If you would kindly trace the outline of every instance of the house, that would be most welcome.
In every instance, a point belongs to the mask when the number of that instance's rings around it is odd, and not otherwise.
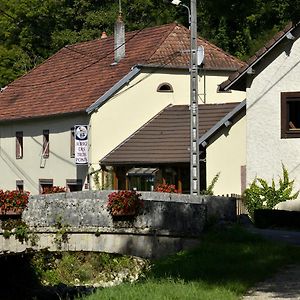
[[[251,183],[256,176],[266,179],[270,182],[273,177],[276,181],[282,174],[282,163],[287,168],[292,178],[295,178],[295,188],[300,189],[300,117],[300,38],[300,28],[299,23],[295,25],[290,23],[250,59],[245,66],[230,76],[228,80],[224,82],[220,85],[220,90],[224,91],[235,90],[246,91],[247,128],[247,184]]]
[[[189,31],[181,25],[174,23],[127,33],[125,36],[123,23],[119,18],[115,27],[115,37],[106,37],[65,47],[30,72],[8,85],[0,95],[0,102],[3,108],[0,113],[0,145],[1,189],[24,189],[34,193],[42,192],[44,188],[54,185],[65,186],[71,191],[93,188],[100,182],[104,187],[106,170],[100,170],[99,161],[161,111],[170,105],[188,105],[189,98]],[[244,64],[240,61],[200,37],[198,43],[205,48],[205,60],[200,70],[199,81],[199,103],[240,102],[244,97],[245,92],[217,93],[217,85]],[[75,165],[74,152],[74,125],[88,125],[88,164]],[[98,182],[94,177],[99,173]]]
[[[190,144],[190,113],[188,105],[171,105],[165,108],[112,151],[99,161],[101,166],[113,166],[115,174],[114,189],[124,189],[153,190],[158,183],[164,182],[175,185],[179,192],[189,193],[190,175],[190,154],[189,150]],[[245,153],[242,148],[245,143],[245,101],[236,103],[210,104],[201,104],[198,109],[199,115],[200,155],[200,172],[201,190],[205,189],[207,181],[211,182],[214,176],[220,172],[220,177],[214,189],[215,194],[236,193],[241,193],[241,168],[245,163]]]

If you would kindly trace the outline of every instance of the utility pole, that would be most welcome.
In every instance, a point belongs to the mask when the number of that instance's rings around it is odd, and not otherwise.
[[[190,29],[191,33],[191,44],[190,46],[191,50],[190,57],[190,138],[191,136],[190,145],[190,195],[200,195],[200,181],[199,158],[199,132],[198,125],[199,121],[198,116],[198,73],[197,50],[197,7],[196,0],[191,0],[190,7],[191,15],[190,19],[191,19]]]

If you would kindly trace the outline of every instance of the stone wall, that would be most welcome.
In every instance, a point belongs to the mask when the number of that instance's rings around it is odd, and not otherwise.
[[[142,197],[144,201],[144,208],[133,220],[113,220],[106,208],[107,196],[111,191],[85,191],[81,192],[31,196],[28,207],[23,213],[22,218],[39,237],[38,245],[34,246],[22,244],[11,238],[7,240],[0,234],[0,253],[21,252],[28,247],[36,250],[46,248],[52,251],[95,251],[125,254],[151,258],[156,258],[194,246],[199,243],[199,237],[207,221],[234,221],[236,216],[235,198],[203,196],[199,197],[187,195],[162,193],[142,192]],[[56,240],[61,234],[58,228],[58,224],[67,226],[67,241],[58,246]]]
[[[31,196],[28,207],[23,214],[23,219],[29,226],[41,228],[52,227],[61,222],[75,228],[97,227],[115,229],[142,230],[160,231],[170,235],[198,236],[203,229],[207,218],[213,218],[217,220],[234,221],[235,217],[235,202],[233,198],[205,196],[195,196],[176,194],[146,192],[142,192],[142,197],[144,201],[144,207],[140,213],[131,222],[117,222],[113,220],[106,208],[107,196],[112,191],[85,191],[79,192]]]

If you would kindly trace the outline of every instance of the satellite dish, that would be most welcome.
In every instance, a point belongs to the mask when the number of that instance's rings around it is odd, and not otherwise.
[[[202,62],[203,64],[204,56],[204,47],[202,46],[198,46],[197,51],[197,65],[200,66],[201,66]]]

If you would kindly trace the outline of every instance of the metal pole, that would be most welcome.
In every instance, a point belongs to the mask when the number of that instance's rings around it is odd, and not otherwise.
[[[198,118],[198,75],[197,52],[197,9],[196,0],[191,0],[190,8],[191,10],[191,23],[190,27],[191,33],[191,46],[190,69],[190,132],[191,139],[190,144],[190,193],[193,195],[200,195],[200,182],[199,159],[199,146],[198,139],[199,141]]]

